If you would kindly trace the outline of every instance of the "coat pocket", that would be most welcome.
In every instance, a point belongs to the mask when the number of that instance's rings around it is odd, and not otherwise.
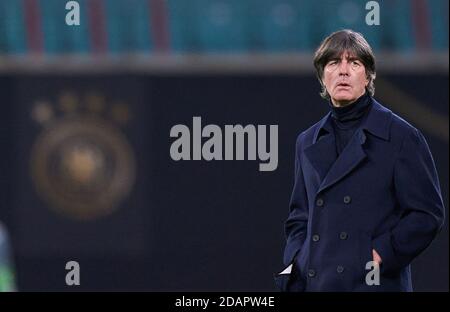
[[[360,236],[359,245],[359,252],[360,260],[359,258],[360,273],[361,271],[360,277],[360,281],[363,287],[370,286],[370,281],[374,276],[373,266],[370,265],[373,260],[373,256],[372,252],[373,248],[372,241],[372,236],[367,233],[363,232]],[[369,279],[369,284],[368,282]]]
[[[363,270],[366,271],[366,264],[371,261],[373,261],[373,257],[372,250],[373,249],[372,244],[372,239],[370,235],[366,233],[362,233],[360,236],[359,244],[360,252],[359,250],[360,259],[360,263],[361,265]]]
[[[276,287],[279,291],[284,292],[303,292],[305,289],[305,284],[301,279],[297,271],[296,265],[293,263],[290,273],[285,273],[286,269],[283,272],[274,274],[274,279]]]
[[[274,281],[277,289],[281,292],[287,292],[288,290],[288,286],[291,276],[291,274],[285,274],[275,273],[274,276]]]

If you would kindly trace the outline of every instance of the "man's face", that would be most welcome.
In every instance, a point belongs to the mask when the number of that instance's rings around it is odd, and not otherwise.
[[[367,78],[365,67],[362,62],[345,51],[340,58],[331,59],[325,66],[322,80],[334,106],[344,106],[353,102],[365,93],[365,88],[369,82]]]

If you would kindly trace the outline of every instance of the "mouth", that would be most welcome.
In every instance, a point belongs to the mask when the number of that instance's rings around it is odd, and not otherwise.
[[[337,84],[336,87],[337,88],[350,88],[351,86],[351,85],[345,82],[341,82]]]
[[[351,88],[351,85],[349,83],[343,82],[341,82],[336,85],[336,89],[347,90]]]

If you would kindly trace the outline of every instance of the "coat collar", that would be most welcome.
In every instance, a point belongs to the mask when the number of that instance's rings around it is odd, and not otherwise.
[[[331,116],[331,111],[319,122],[315,131],[312,144],[303,151],[318,174],[320,181],[320,185],[318,193],[336,183],[348,174],[361,163],[362,163],[367,156],[365,151],[364,144],[367,138],[366,131],[377,137],[384,140],[389,140],[390,130],[390,125],[392,118],[392,112],[384,107],[372,98],[371,99],[373,103],[368,114],[364,119],[360,127],[339,156],[336,153],[334,130],[330,120]]]
[[[392,119],[392,112],[388,109],[383,106],[373,98],[371,97],[372,104],[369,112],[367,117],[363,121],[360,128],[367,131],[376,136],[387,141],[390,135],[390,123]],[[314,134],[313,141],[314,145],[320,137],[324,134],[329,133],[333,133],[331,122],[331,112],[328,112],[319,122]]]
[[[362,123],[362,129],[366,130],[372,134],[386,141],[389,141],[390,135],[390,127],[392,119],[393,113],[388,109],[383,106],[378,102],[375,99],[371,98],[372,102],[372,107],[370,110],[366,120]]]

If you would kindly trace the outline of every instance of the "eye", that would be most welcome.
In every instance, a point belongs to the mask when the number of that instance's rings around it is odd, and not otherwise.
[[[327,66],[334,66],[339,62],[337,60],[333,60],[329,62],[328,62]]]
[[[332,60],[328,62],[325,67],[327,71],[332,72],[330,71],[335,71],[338,66],[339,62],[339,60]]]
[[[355,66],[360,66],[361,65],[359,61],[355,60],[353,62],[352,60],[352,65]]]

